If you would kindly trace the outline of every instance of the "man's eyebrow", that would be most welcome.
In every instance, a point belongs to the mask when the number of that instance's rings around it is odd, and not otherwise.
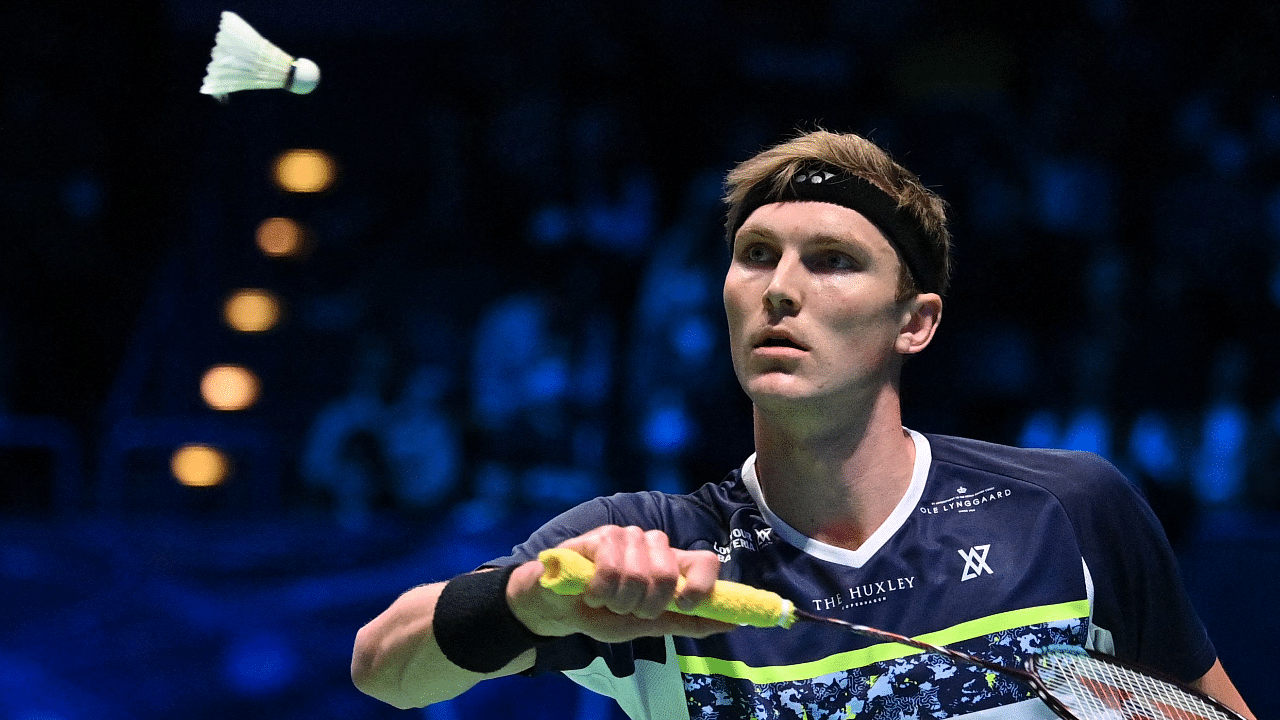
[[[871,238],[862,237],[859,230],[851,229],[842,232],[835,232],[820,230],[805,238],[805,244],[821,247],[825,249],[837,247],[851,249],[864,254],[873,254]],[[740,241],[753,239],[778,242],[780,237],[769,225],[754,221],[749,221],[742,226],[735,237],[734,247],[737,248]]]
[[[866,244],[865,240],[852,233],[840,234],[825,232],[819,232],[809,236],[804,240],[808,244],[827,246],[836,246],[851,245],[862,247]],[[767,226],[749,224],[742,227],[739,232],[738,238],[755,237],[770,240],[777,240],[779,235]]]
[[[777,234],[767,227],[756,223],[748,223],[740,228],[735,237],[743,237],[752,236],[761,237],[767,239],[777,239]]]
[[[809,238],[811,243],[825,245],[845,245],[852,244],[861,246],[864,242],[852,234],[848,235],[836,235],[828,233],[818,233]]]

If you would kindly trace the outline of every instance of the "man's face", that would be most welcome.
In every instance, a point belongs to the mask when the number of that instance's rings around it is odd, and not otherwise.
[[[895,301],[901,260],[878,229],[856,210],[824,202],[792,201],[763,205],[751,214],[736,235],[733,256],[723,288],[733,363],[740,384],[759,407],[790,399],[812,398],[854,403],[872,396],[897,375],[901,352],[907,351],[900,332],[910,318],[911,301]]]

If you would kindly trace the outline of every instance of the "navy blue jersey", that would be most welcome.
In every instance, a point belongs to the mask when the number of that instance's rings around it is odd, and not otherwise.
[[[492,566],[523,562],[564,540],[608,524],[663,530],[677,548],[713,550],[722,562],[720,577],[777,592],[809,612],[890,630],[1018,667],[1037,647],[1063,643],[1095,647],[1188,681],[1207,673],[1217,656],[1182,587],[1174,558],[1158,522],[1136,491],[1112,465],[1094,454],[1016,448],[912,432],[918,454],[910,488],[887,521],[855,552],[805,537],[769,511],[754,475],[754,456],[724,480],[687,495],[631,493],[593,500],[560,515]],[[701,640],[668,636],[607,645],[578,634],[541,646],[533,672],[560,671],[587,687],[617,699],[632,718],[736,718],[826,720],[850,718],[1019,718],[1054,717],[1025,687],[981,668],[966,667],[898,645],[873,642],[835,626],[801,622],[790,629],[743,628]]]

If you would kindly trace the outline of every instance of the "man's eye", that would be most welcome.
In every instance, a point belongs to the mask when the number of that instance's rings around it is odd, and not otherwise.
[[[852,258],[842,253],[828,253],[822,257],[822,265],[829,269],[853,269],[856,265]]]
[[[770,258],[771,254],[769,250],[765,247],[760,245],[753,245],[746,248],[743,254],[744,259],[751,262],[765,262]]]

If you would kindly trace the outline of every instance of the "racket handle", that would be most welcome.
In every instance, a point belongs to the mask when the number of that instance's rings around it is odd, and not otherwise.
[[[734,624],[766,628],[777,627],[790,628],[797,618],[794,604],[776,593],[729,581],[717,581],[710,596],[706,601],[689,611],[680,610],[672,601],[669,610]],[[541,585],[560,595],[580,595],[585,591],[595,571],[594,563],[575,551],[562,547],[542,551],[538,556],[545,568],[540,580]],[[677,583],[677,592],[683,587],[685,581],[682,576]]]

